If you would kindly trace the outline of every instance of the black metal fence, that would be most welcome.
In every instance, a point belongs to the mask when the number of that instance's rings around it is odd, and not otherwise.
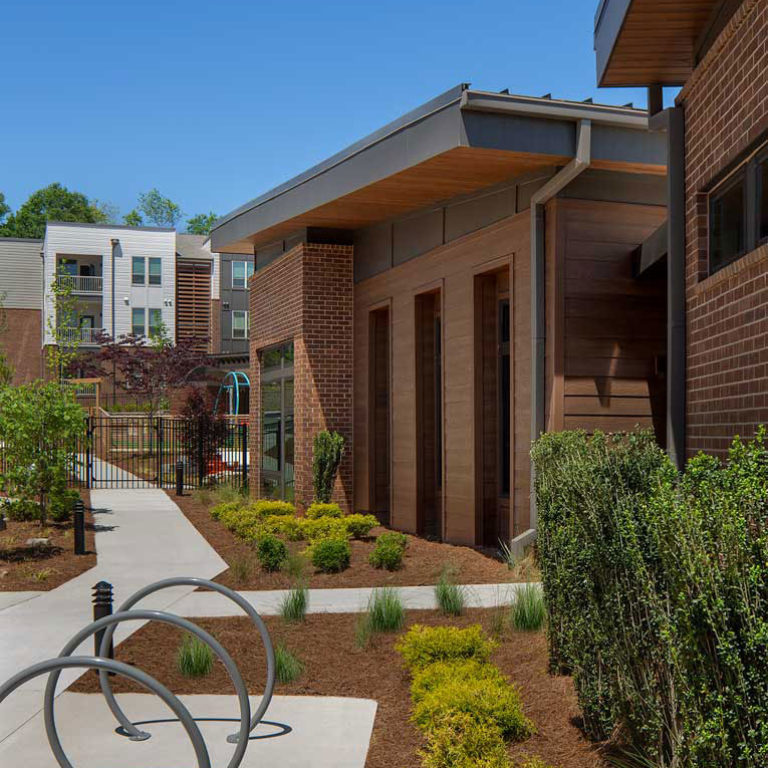
[[[183,485],[188,489],[204,487],[224,482],[248,486],[248,424],[231,421],[214,423],[210,421],[166,416],[150,417],[133,415],[111,417],[91,416],[86,419],[86,434],[76,453],[72,475],[72,484],[87,488],[174,488],[177,482],[177,467],[181,466]]]

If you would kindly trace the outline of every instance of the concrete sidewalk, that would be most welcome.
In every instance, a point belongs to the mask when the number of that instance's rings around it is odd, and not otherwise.
[[[130,489],[126,490],[92,490],[91,498],[96,526],[97,566],[53,590],[40,593],[16,593],[0,602],[0,681],[4,681],[22,668],[57,655],[68,640],[92,619],[91,595],[93,585],[102,579],[114,584],[116,606],[136,590],[156,580],[173,576],[196,576],[211,578],[226,568],[226,564],[189,522],[178,507],[163,491],[155,489]],[[41,709],[45,678],[39,678],[25,686],[0,705],[0,742]],[[165,609],[193,590],[188,587],[178,587],[152,595],[141,602],[143,607]],[[114,637],[118,643],[141,626],[141,621],[120,624]],[[63,672],[58,689],[62,690],[81,674],[77,669]],[[93,653],[93,643],[83,644],[81,652]]]
[[[353,613],[365,611],[374,588],[309,589],[308,613]],[[244,615],[238,606],[222,596],[212,592],[196,591],[183,596],[170,607],[171,612],[187,617],[222,617]],[[523,585],[515,583],[469,585],[464,586],[467,607],[491,608],[510,604],[516,590]],[[287,590],[266,590],[262,591],[244,591],[239,593],[262,615],[279,615],[279,607],[286,594]],[[438,607],[433,586],[396,586],[406,608],[431,610]]]

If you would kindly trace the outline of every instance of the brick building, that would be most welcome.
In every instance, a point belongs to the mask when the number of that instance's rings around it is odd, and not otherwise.
[[[250,255],[256,260],[250,290],[252,490],[257,494],[293,498],[302,506],[311,501],[311,455],[314,436],[323,427],[341,432],[348,446],[335,495],[344,508],[373,511],[395,527],[458,542],[496,546],[500,537],[531,536],[537,521],[530,500],[529,441],[543,430],[578,426],[618,430],[646,424],[665,440],[665,278],[659,265],[636,271],[636,251],[666,219],[666,143],[663,135],[649,131],[645,110],[478,91],[462,84],[223,218],[210,235],[214,251]]]
[[[768,223],[768,0],[696,0],[683,4],[645,0],[604,0],[597,15],[595,37],[599,85],[648,85],[653,112],[650,125],[667,133],[669,148],[669,224],[663,257],[667,262],[670,291],[670,333],[669,374],[674,378],[672,410],[679,456],[703,451],[724,454],[734,434],[751,437],[757,425],[768,422]],[[660,96],[661,86],[681,86],[673,107],[663,111]]]

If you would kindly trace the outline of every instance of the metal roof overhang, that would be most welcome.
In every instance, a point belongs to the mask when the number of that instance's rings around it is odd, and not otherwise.
[[[461,195],[468,194],[538,168],[562,165],[571,160],[576,150],[576,125],[582,117],[593,121],[593,167],[663,175],[666,169],[666,150],[664,136],[647,131],[647,113],[634,109],[476,91],[461,84],[432,100],[293,179],[242,206],[218,221],[211,233],[211,250],[247,253],[305,227],[357,229]]]
[[[692,73],[695,63],[696,52],[703,44],[708,30],[716,23],[724,4],[722,0],[601,0],[595,17],[594,42],[598,85],[627,87],[656,85],[681,86]]]

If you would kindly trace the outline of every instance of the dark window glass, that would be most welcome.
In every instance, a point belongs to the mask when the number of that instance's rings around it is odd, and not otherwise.
[[[145,285],[145,261],[144,257],[132,257],[132,284],[137,285]]]
[[[153,308],[149,308],[149,336],[160,336],[164,328],[161,309]]]
[[[162,263],[160,258],[151,257],[153,258],[149,258],[149,285],[161,285],[162,279]]]
[[[262,367],[264,371],[276,369],[281,367],[281,361],[282,357],[280,348],[266,349],[262,354]]]
[[[759,161],[757,169],[757,180],[758,202],[757,216],[758,228],[758,240],[761,242],[768,240],[768,154]]]
[[[132,334],[138,336],[142,336],[146,333],[145,324],[145,312],[144,308],[132,308]]]
[[[726,266],[745,253],[745,235],[746,226],[745,205],[746,197],[745,188],[746,174],[742,170],[734,179],[710,195],[709,228],[710,274]]]

